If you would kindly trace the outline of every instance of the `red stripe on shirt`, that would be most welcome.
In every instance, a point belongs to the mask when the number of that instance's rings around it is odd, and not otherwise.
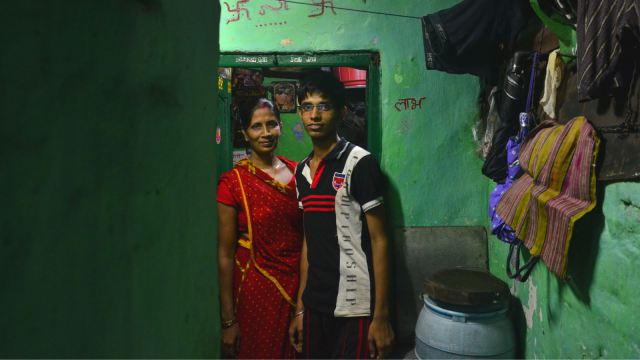
[[[335,206],[335,202],[327,201],[311,201],[304,203],[305,206],[310,205],[320,205]]]
[[[325,168],[325,164],[323,162],[321,166],[317,171],[316,171],[313,182],[311,185],[311,189],[312,189],[316,188],[319,182],[319,180]]]
[[[313,199],[334,199],[335,197],[335,195],[308,195],[301,200],[304,201],[305,201]]]
[[[327,208],[314,207],[310,208],[303,208],[304,212],[335,212],[335,208]]]

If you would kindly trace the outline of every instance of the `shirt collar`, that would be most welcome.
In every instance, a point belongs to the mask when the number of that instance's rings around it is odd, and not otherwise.
[[[335,147],[324,157],[322,161],[324,162],[336,159],[340,159],[340,158],[347,148],[349,143],[345,138],[339,137]],[[306,165],[309,162],[313,156],[313,149],[304,161]]]

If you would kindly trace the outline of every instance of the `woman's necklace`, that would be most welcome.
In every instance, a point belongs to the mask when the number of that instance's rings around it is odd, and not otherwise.
[[[270,167],[265,168],[261,168],[257,166],[252,162],[253,165],[269,175],[274,179],[279,170],[280,169],[285,166],[284,162],[283,162],[279,159],[276,157],[274,157],[275,163],[274,165],[272,161],[272,166]]]
[[[277,163],[273,166],[273,170],[276,171],[281,168],[285,166],[284,162],[283,162],[280,160],[276,158]]]

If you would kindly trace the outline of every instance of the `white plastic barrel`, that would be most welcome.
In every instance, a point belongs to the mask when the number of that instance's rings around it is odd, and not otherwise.
[[[418,359],[488,358],[515,358],[515,342],[514,327],[507,314],[508,310],[507,305],[497,308],[485,309],[472,309],[468,312],[463,312],[446,309],[444,304],[437,304],[424,294],[424,305],[420,313],[416,326],[416,343],[415,354]]]

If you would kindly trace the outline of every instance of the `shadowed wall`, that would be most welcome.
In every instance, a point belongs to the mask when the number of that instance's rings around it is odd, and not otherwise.
[[[218,312],[215,258],[215,157],[214,153],[219,6],[215,1],[144,0],[76,1],[14,1],[4,5],[0,15],[0,53],[0,197],[3,203],[0,223],[0,357],[170,357],[174,358],[215,357],[218,353]]]

